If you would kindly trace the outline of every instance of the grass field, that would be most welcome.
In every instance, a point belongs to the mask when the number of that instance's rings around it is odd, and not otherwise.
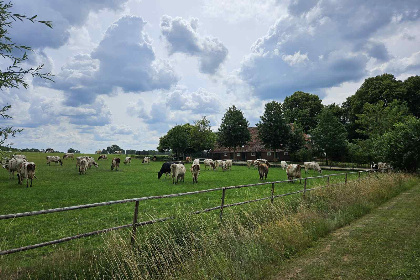
[[[245,184],[260,183],[258,171],[244,166],[233,166],[230,172],[204,170],[204,164],[196,185],[192,183],[192,177],[189,171],[190,164],[186,164],[187,170],[185,182],[174,185],[169,177],[157,180],[157,174],[163,162],[154,162],[142,165],[141,160],[133,160],[130,165],[120,164],[120,171],[110,171],[111,160],[99,161],[99,167],[89,169],[85,175],[79,175],[74,160],[64,160],[63,166],[52,164],[48,166],[45,158],[46,154],[38,153],[26,153],[28,160],[36,163],[36,177],[31,188],[17,184],[17,179],[9,180],[9,173],[5,170],[0,171],[0,215],[77,205],[123,199],[176,193]],[[0,221],[0,249],[4,250],[48,241],[82,233],[132,223],[134,203],[128,203],[29,217],[25,217]],[[181,211],[189,212],[220,205],[221,191],[175,198],[140,202],[139,221],[143,221],[175,214]],[[37,257],[54,252],[58,248],[64,250],[75,250],[79,248],[96,247],[104,241],[99,237],[94,237],[55,246],[41,248],[1,258],[3,263],[11,263],[18,259],[21,264],[30,263],[32,258]],[[225,204],[271,196],[271,185],[235,190],[227,190]],[[297,182],[276,185],[275,195],[301,189],[304,185]],[[270,168],[267,181],[287,180],[285,171],[279,168]],[[308,181],[308,188],[318,184],[325,184],[325,179]],[[331,178],[331,183],[344,180],[343,176]],[[218,216],[218,211],[203,215]],[[333,171],[324,171],[323,174],[338,173]],[[236,209],[225,210],[227,215]],[[319,175],[312,171],[307,176]],[[354,179],[358,175],[352,175]]]

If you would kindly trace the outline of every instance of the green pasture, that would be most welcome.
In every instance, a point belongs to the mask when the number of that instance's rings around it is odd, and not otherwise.
[[[75,160],[65,159],[62,166],[52,163],[49,167],[46,163],[46,153],[26,153],[28,160],[36,162],[36,177],[31,188],[26,188],[26,185],[18,185],[16,176],[10,181],[8,171],[2,169],[0,173],[0,215],[117,200],[186,192],[261,182],[257,170],[253,168],[249,169],[245,166],[233,166],[231,171],[216,170],[216,171],[205,170],[202,163],[198,184],[192,184],[192,176],[189,170],[191,164],[186,164],[187,171],[185,181],[174,185],[170,177],[157,179],[157,174],[163,162],[153,162],[143,165],[140,160],[134,158],[129,166],[121,163],[119,171],[110,171],[112,154],[108,160],[100,160],[98,168],[92,167],[83,175],[79,175]],[[131,223],[133,219],[134,203],[127,203],[28,217],[0,220],[0,250],[4,250],[48,241],[83,233]],[[191,212],[220,205],[222,191],[205,193],[180,197],[145,201],[140,203],[139,214],[139,221],[143,221],[170,216],[180,212]],[[3,260],[19,257],[29,258],[52,252],[58,248],[65,249],[72,249],[97,245],[102,239],[98,237],[91,237],[53,246],[41,248],[13,255],[2,257]],[[226,191],[225,204],[271,196],[271,184],[267,185]],[[275,194],[279,194],[303,189],[303,179],[302,182],[275,184]],[[267,181],[287,180],[286,172],[280,168],[270,168]],[[326,178],[308,181],[308,188],[326,183]],[[331,183],[344,181],[344,176],[331,177]],[[317,172],[311,171],[306,175],[302,171],[302,176],[318,176]],[[219,216],[219,211],[203,214],[203,218],[208,215]],[[236,208],[241,206],[225,209],[227,215]],[[336,171],[323,171],[323,174],[340,173]],[[353,174],[348,179],[355,179],[358,174]],[[271,203],[267,200],[259,203]],[[122,162],[126,156],[121,155]],[[98,155],[92,155],[96,160]]]

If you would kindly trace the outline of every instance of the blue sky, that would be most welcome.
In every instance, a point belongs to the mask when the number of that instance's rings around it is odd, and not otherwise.
[[[205,115],[210,121],[215,132],[227,108],[234,105],[241,110],[253,126],[263,113],[265,103],[274,100],[283,102],[284,98],[299,90],[319,95],[324,104],[340,103],[357,90],[366,78],[388,72],[403,80],[420,72],[420,14],[418,1],[399,1],[271,0],[214,0],[175,1],[143,0],[88,0],[80,1],[58,0],[14,0],[13,12],[29,15],[38,15],[39,20],[52,20],[54,28],[50,29],[42,25],[16,22],[11,31],[12,38],[18,43],[31,46],[35,50],[28,62],[28,66],[44,64],[46,69],[54,74],[54,83],[47,82],[27,77],[30,87],[3,91],[0,97],[1,105],[11,104],[13,119],[6,123],[25,130],[11,141],[16,148],[32,147],[42,149],[50,147],[63,152],[72,147],[88,154],[116,143],[124,149],[155,149],[161,136],[176,124],[192,123]],[[6,66],[8,61],[1,61],[1,68]]]

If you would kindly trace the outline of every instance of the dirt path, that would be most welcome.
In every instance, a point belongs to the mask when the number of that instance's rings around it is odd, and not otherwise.
[[[355,222],[334,232],[327,237],[321,240],[313,247],[280,267],[280,273],[273,279],[420,279],[420,184],[399,195]]]

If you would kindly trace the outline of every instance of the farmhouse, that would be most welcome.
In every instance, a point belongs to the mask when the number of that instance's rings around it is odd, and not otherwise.
[[[237,147],[235,153],[232,148],[230,151],[227,147],[221,147],[216,145],[214,149],[211,151],[212,159],[217,160],[223,160],[230,159],[238,161],[255,160],[260,158],[265,159],[269,161],[289,161],[290,157],[287,150],[281,149],[276,149],[276,160],[274,157],[274,150],[266,148],[258,136],[258,127],[249,127],[248,130],[250,131],[251,139],[247,144],[241,147]]]

